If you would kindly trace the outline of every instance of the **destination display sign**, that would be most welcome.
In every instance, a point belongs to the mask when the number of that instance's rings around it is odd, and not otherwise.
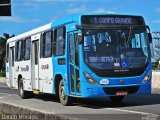
[[[128,16],[112,15],[96,15],[98,16],[91,15],[89,16],[85,15],[87,16],[82,16],[82,24],[88,24],[103,25],[144,25],[144,21],[142,17],[132,16]]]

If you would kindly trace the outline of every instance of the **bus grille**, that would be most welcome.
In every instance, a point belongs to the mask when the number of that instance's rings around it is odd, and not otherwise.
[[[115,95],[117,91],[127,91],[128,93],[129,94],[136,93],[140,86],[136,85],[138,86],[132,86],[118,87],[107,87],[103,88],[103,89],[106,94]]]

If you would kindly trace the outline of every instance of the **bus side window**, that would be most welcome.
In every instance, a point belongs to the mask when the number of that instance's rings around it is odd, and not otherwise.
[[[64,55],[65,51],[65,36],[66,28],[64,27],[63,27],[56,29],[54,32],[54,45],[55,43],[54,47],[56,47],[52,49],[55,49],[54,54],[54,55],[59,56],[60,55]]]
[[[7,44],[6,55],[6,63],[8,63],[9,55],[9,44]]]
[[[24,59],[23,57],[24,60],[29,60],[30,58],[30,54],[31,42],[31,38],[28,38],[24,40],[23,52],[24,56],[23,55]]]
[[[42,47],[43,45],[42,49],[43,47],[42,53],[42,57],[45,58],[53,56],[52,55],[52,32],[50,31],[46,32],[43,34],[43,39],[42,43],[43,44]]]
[[[12,47],[12,54],[11,52],[12,56],[12,67],[14,67],[14,59],[15,61],[14,56],[14,49]]]
[[[22,59],[22,40],[21,40],[17,42],[16,47],[16,59],[17,61],[21,61]]]
[[[78,37],[78,33],[76,33],[75,35],[74,33],[75,43],[75,62],[76,66],[80,67],[79,66],[79,44]]]

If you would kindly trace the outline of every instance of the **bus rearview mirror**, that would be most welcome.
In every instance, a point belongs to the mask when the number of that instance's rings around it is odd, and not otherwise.
[[[150,28],[147,24],[146,26],[147,30],[148,30],[148,34],[149,42],[152,43],[152,34],[150,32]]]
[[[149,42],[152,43],[152,34],[150,33],[148,33]]]

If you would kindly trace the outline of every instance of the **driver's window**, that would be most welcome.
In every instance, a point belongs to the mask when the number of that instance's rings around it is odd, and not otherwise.
[[[135,35],[132,39],[132,48],[141,48],[141,41],[140,34],[135,34]]]

